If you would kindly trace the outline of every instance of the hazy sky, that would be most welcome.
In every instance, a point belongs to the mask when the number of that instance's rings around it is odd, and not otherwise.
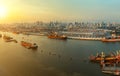
[[[120,0],[0,0],[0,5],[6,7],[7,11],[6,17],[0,19],[1,22],[23,22],[39,20],[40,21],[50,21],[54,20],[59,21],[92,21],[103,20],[116,22],[114,21],[120,21]]]

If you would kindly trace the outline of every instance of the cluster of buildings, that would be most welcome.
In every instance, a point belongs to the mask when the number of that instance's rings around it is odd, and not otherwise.
[[[63,22],[48,22],[36,21],[38,22],[26,23],[21,23],[5,24],[0,24],[1,27],[0,28],[1,31],[16,32],[21,32],[19,33],[28,32],[41,33],[53,31],[58,32],[62,32],[62,33],[67,35],[69,36],[73,36],[88,37],[102,37],[106,36],[111,35],[111,32],[114,31],[117,33],[115,34],[119,34],[120,30],[120,24],[118,23],[109,23],[101,22],[97,23],[83,22],[75,22],[71,23],[65,22],[67,23]]]

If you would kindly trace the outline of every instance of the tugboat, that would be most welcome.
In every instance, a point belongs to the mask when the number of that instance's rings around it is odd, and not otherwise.
[[[25,48],[32,49],[37,49],[38,47],[36,43],[33,44],[28,42],[22,41],[21,40],[21,45],[25,47]]]

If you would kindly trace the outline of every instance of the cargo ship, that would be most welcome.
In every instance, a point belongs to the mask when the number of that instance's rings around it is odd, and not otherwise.
[[[55,39],[63,39],[63,40],[67,39],[67,36],[58,34],[56,32],[54,33],[50,33],[48,36],[48,38]]]
[[[67,36],[63,35],[57,36],[59,35],[48,35],[48,38],[55,39],[67,39]]]
[[[104,37],[101,41],[104,42],[119,42],[120,40],[120,36],[117,36],[114,30],[111,35],[111,36]]]
[[[109,38],[106,37],[101,40],[103,42],[119,42],[120,40],[120,36],[115,36],[117,37],[107,37]]]

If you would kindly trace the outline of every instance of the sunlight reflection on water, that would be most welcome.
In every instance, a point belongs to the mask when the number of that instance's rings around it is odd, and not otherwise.
[[[74,40],[68,40],[64,41],[60,40],[48,39],[47,37],[43,36],[34,36],[28,35],[30,36],[23,35],[21,34],[17,35],[10,33],[5,33],[8,35],[14,38],[18,41],[18,43],[10,42],[4,42],[4,41],[1,37],[0,40],[0,76],[41,76],[90,76],[88,75],[95,76],[106,76],[101,71],[99,65],[95,64],[89,63],[88,58],[91,54],[95,54],[98,52],[102,52],[102,51],[106,52],[111,51],[115,51],[120,49],[120,44],[119,42],[115,43],[103,43],[99,41],[92,41]],[[23,40],[30,42],[34,42],[38,44],[38,49],[36,50],[27,49],[21,46],[20,43],[21,40]],[[23,38],[24,36],[24,39]]]

